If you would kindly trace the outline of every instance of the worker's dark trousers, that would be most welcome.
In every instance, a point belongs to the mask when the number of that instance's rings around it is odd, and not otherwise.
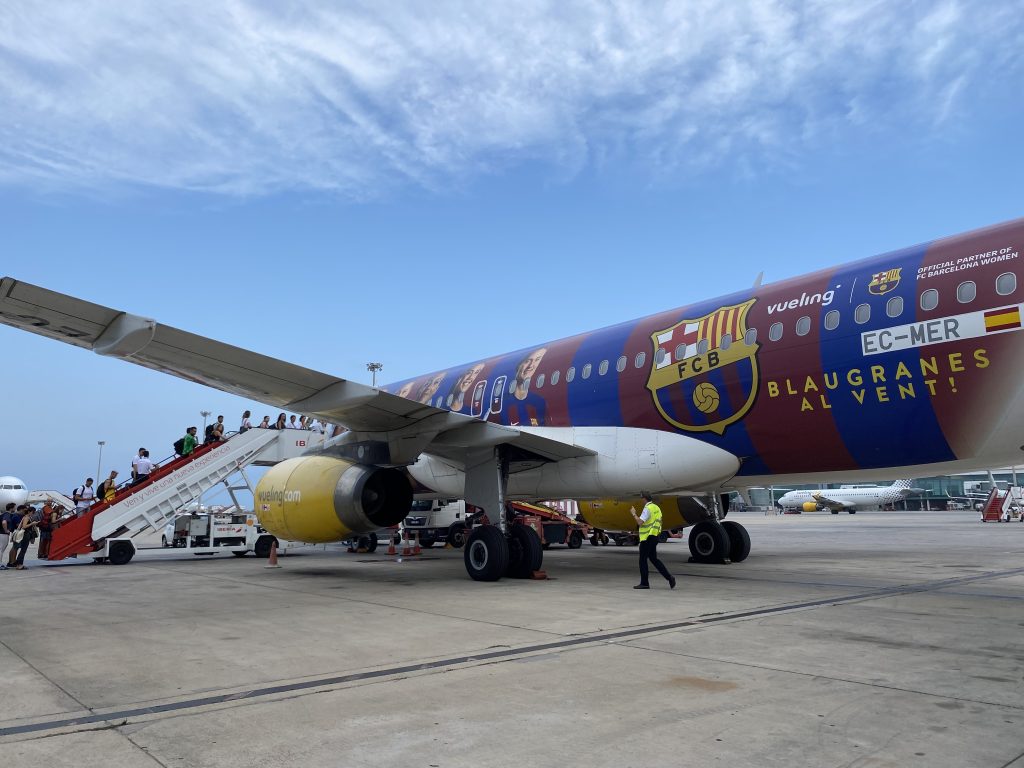
[[[658,543],[658,536],[650,536],[639,544],[639,557],[640,583],[644,585],[649,585],[648,578],[649,574],[648,565],[648,560],[652,563],[658,571],[666,580],[671,581],[671,575],[663,563],[657,556],[656,548]]]

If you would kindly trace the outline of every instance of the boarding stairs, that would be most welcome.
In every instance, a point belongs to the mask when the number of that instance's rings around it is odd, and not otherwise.
[[[324,436],[309,431],[288,429],[276,430],[258,428],[232,435],[226,440],[198,446],[192,454],[162,462],[146,481],[137,485],[124,484],[110,502],[99,501],[81,516],[62,520],[53,532],[48,559],[54,560],[97,551],[105,539],[132,537],[151,529],[160,530],[184,506],[251,464],[269,465],[304,453],[321,442]]]
[[[1024,510],[1024,487],[1016,486],[1011,486],[1005,491],[995,488],[991,491],[982,511],[982,522],[998,522],[1007,519],[1006,513],[1015,505],[1019,510]]]
[[[52,508],[61,509],[67,511],[74,509],[74,502],[69,498],[63,494],[57,491],[33,491],[29,493],[28,504],[49,504]]]

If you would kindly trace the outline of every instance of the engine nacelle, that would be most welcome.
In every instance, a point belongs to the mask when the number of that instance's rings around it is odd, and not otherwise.
[[[591,526],[605,530],[622,531],[636,530],[637,527],[629,511],[632,507],[639,513],[644,503],[641,499],[635,498],[628,500],[605,499],[595,500],[578,500],[577,505],[585,521]],[[714,516],[693,497],[661,496],[654,499],[663,512],[662,529],[669,530],[689,525]]]
[[[403,473],[394,469],[365,466],[329,456],[309,456],[289,459],[271,467],[257,485],[255,494],[256,514],[261,525],[276,536],[284,539],[314,543],[332,542],[400,523],[409,512],[413,497],[411,485]]]
[[[804,502],[802,505],[802,510],[805,512],[813,512],[818,511],[819,508],[817,504],[812,502]]]

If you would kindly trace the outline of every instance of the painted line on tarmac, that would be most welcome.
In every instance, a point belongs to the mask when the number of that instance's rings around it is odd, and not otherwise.
[[[941,590],[951,586],[1024,574],[1024,567],[920,583],[881,588],[855,594],[699,617],[680,621],[583,635],[550,642],[471,654],[424,662],[251,689],[246,691],[218,694],[166,703],[0,728],[0,738],[118,721],[121,726],[132,718],[187,711],[213,705],[232,704],[270,696],[338,686],[352,683],[460,666],[459,665],[514,658],[534,653],[546,652],[597,643],[613,641],[676,630],[833,605],[839,605],[897,595]]]

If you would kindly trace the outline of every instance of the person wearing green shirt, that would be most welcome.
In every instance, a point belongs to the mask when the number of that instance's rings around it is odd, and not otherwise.
[[[669,583],[670,588],[674,589],[676,585],[676,580],[669,572],[657,555],[656,549],[661,531],[662,512],[659,506],[653,502],[651,494],[645,491],[641,494],[645,502],[642,513],[638,516],[634,507],[631,507],[631,513],[638,526],[640,539],[639,556],[640,582],[634,589],[649,589],[648,572],[648,561],[654,565],[661,574]]]
[[[197,444],[197,427],[193,427],[189,427],[184,438],[183,448],[181,454],[183,456],[188,456],[194,451]]]

